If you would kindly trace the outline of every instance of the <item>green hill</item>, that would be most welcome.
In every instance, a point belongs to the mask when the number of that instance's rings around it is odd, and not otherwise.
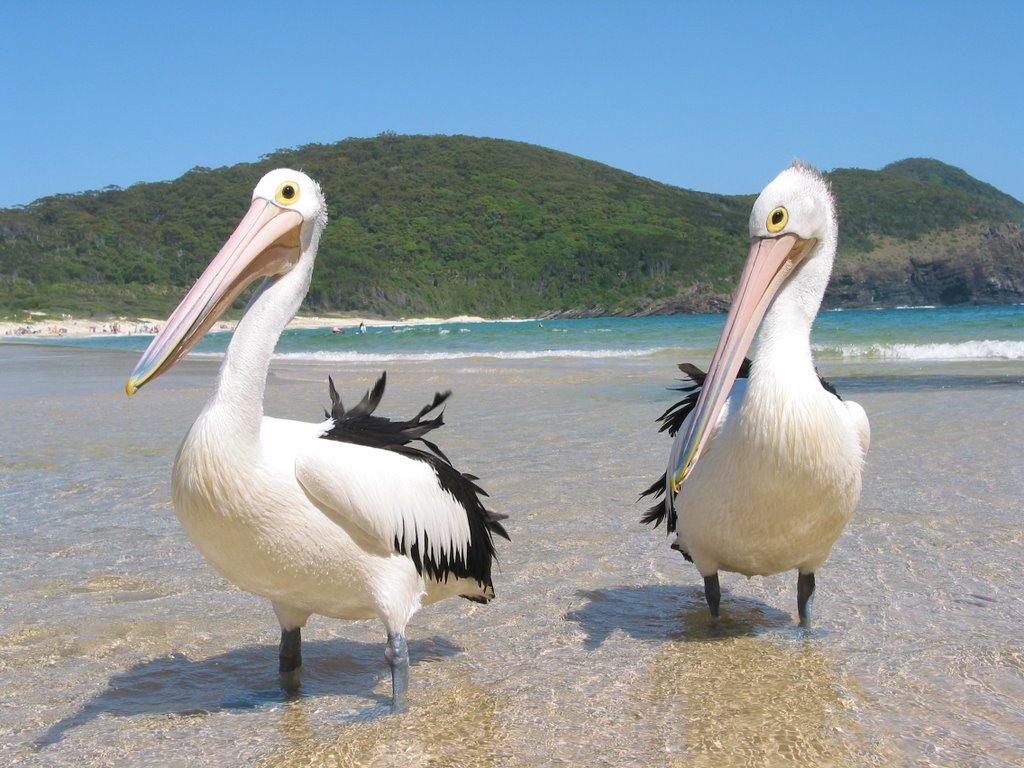
[[[915,158],[893,163],[876,172],[840,168],[830,174],[840,211],[840,247],[835,271],[826,298],[826,306],[875,306],[1020,302],[1024,297],[1024,204],[958,169],[935,160]]]
[[[246,208],[255,181],[270,168],[292,165],[320,180],[328,199],[331,222],[325,233],[305,312],[350,312],[393,316],[479,314],[483,316],[675,312],[716,310],[726,303],[747,250],[746,222],[753,196],[725,196],[678,189],[563,153],[516,142],[458,136],[384,136],[278,151],[253,163],[217,169],[195,168],[177,180],[44,198],[24,207],[0,210],[0,316],[32,310],[90,315],[118,314],[162,316],[172,308],[216,252]],[[882,304],[1021,300],[1024,283],[1024,205],[959,170],[933,160],[905,160],[878,171],[843,169],[831,174],[842,216],[840,256],[829,305],[858,306]]]

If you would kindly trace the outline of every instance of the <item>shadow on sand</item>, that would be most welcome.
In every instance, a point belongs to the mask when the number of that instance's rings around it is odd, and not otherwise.
[[[575,593],[587,601],[583,606],[567,613],[565,619],[578,623],[586,634],[585,647],[594,651],[617,629],[636,639],[649,640],[703,641],[754,635],[786,629],[800,631],[791,614],[772,607],[758,600],[736,596],[723,588],[721,619],[716,623],[712,622],[704,597],[703,588],[698,586],[647,585],[638,587],[615,587]]]
[[[294,691],[283,688],[277,673],[277,645],[248,646],[194,662],[182,654],[145,661],[126,671],[113,674],[104,690],[85,703],[78,711],[53,724],[34,742],[37,749],[59,742],[69,731],[102,715],[125,716],[169,714],[183,716],[197,716],[225,710],[244,710],[283,705],[295,699],[327,695],[361,695],[373,700],[374,704],[357,718],[373,717],[390,712],[391,696],[373,693],[383,678],[391,679],[384,655],[385,644],[334,639],[326,641],[308,641],[303,644],[303,666],[300,685]],[[408,642],[411,665],[456,655],[464,650],[443,638],[436,637]]]

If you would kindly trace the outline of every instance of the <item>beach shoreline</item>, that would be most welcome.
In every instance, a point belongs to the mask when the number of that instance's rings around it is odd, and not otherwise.
[[[165,321],[161,319],[120,317],[103,320],[92,318],[77,318],[67,314],[60,321],[52,318],[40,318],[30,315],[25,322],[0,321],[0,337],[41,338],[105,336],[125,336],[157,333]],[[473,323],[496,322],[496,320],[476,316],[462,315],[445,318],[425,317],[398,319],[387,319],[368,317],[298,315],[288,324],[287,329],[331,329],[341,333],[357,333],[361,327],[368,329],[379,327],[391,328],[403,326],[436,325],[450,323]],[[238,321],[218,321],[214,330],[233,330]]]

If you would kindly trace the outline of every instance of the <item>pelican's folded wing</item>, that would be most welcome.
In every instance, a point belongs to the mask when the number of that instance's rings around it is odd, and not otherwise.
[[[325,515],[342,527],[364,548],[381,553],[394,552],[408,555],[429,576],[437,578],[462,570],[458,565],[466,562],[471,534],[466,512],[457,499],[440,484],[437,474],[428,462],[413,459],[396,452],[336,441],[318,439],[309,441],[295,456],[295,476],[304,490]]]

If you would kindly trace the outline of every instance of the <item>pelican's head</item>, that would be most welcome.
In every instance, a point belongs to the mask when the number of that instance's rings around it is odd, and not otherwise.
[[[809,165],[796,161],[765,187],[754,203],[749,224],[751,242],[748,257],[706,379],[686,430],[677,432],[668,467],[666,504],[670,504],[680,485],[693,469],[709,439],[762,319],[773,301],[784,301],[787,309],[802,315],[808,328],[819,307],[831,271],[838,231],[834,202],[828,180]]]
[[[319,184],[303,172],[290,169],[277,169],[267,173],[257,184],[252,194],[252,205],[255,206],[261,201],[276,208],[283,214],[290,211],[302,218],[298,231],[302,251],[315,255],[320,236],[327,223],[327,208],[325,199]]]
[[[835,235],[835,206],[829,182],[823,175],[811,166],[795,160],[762,190],[752,209],[749,224],[751,238],[777,238],[789,233],[806,240],[813,240]]]
[[[264,277],[275,280],[290,272],[301,261],[312,262],[327,219],[326,203],[318,184],[304,173],[289,169],[277,169],[266,174],[256,186],[249,209],[226,242],[150,344],[127,382],[126,391],[130,397],[141,386],[169,369],[199,341],[237,297],[257,278]]]

